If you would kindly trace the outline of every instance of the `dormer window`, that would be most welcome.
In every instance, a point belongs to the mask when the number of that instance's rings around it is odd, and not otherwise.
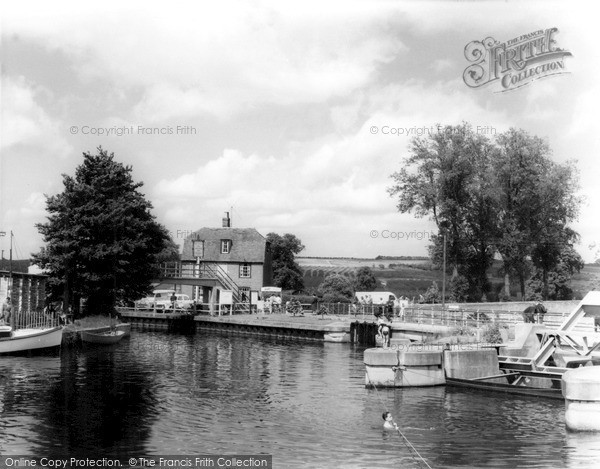
[[[226,254],[230,253],[231,249],[231,240],[226,239],[222,239],[221,242],[221,252],[222,254]]]

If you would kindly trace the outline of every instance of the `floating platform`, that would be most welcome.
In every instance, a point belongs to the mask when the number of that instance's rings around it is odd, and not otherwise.
[[[365,386],[388,387],[407,387],[443,385],[446,383],[442,363],[442,351],[422,351],[410,348],[408,340],[407,347],[371,348],[364,351],[364,361],[366,369],[365,378]]]
[[[589,366],[567,371],[562,378],[562,393],[565,399],[566,408],[565,415],[565,422],[568,429],[572,431],[587,431],[600,432],[600,367],[593,366]]]
[[[501,372],[500,365],[496,348],[481,347],[477,344],[455,344],[448,347],[437,344],[407,343],[403,344],[397,343],[388,348],[373,348],[365,350],[364,358],[365,368],[365,383],[367,387],[410,387],[446,385],[514,394],[562,399],[561,389],[552,385],[555,380],[549,379],[544,372]],[[539,376],[538,380],[546,385],[532,385],[532,378],[527,376]]]
[[[166,330],[173,331],[190,332],[195,330],[195,326],[194,317],[188,313],[180,312],[168,312],[162,313],[150,311],[142,311],[131,308],[118,308],[118,312],[121,320],[128,322],[135,328],[153,330]]]

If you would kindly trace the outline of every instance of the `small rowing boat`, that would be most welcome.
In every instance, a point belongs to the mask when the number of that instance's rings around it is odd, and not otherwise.
[[[552,398],[564,400],[562,393],[560,388],[541,388],[537,387],[521,386],[504,382],[494,382],[493,378],[501,378],[500,374],[498,377],[494,377],[474,379],[468,379],[450,378],[446,377],[446,385],[467,388],[476,389],[485,391],[500,392],[517,395]]]
[[[86,343],[99,344],[114,344],[118,342],[125,336],[125,332],[122,330],[114,330],[116,331],[101,332],[97,332],[81,331],[81,337],[82,341]]]

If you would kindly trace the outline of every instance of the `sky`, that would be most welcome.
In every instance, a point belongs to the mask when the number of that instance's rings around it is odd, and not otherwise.
[[[189,233],[203,227],[220,227],[224,212],[231,212],[233,227],[254,227],[264,235],[270,232],[296,234],[307,248],[300,255],[348,257],[423,256],[435,227],[431,220],[400,213],[386,190],[393,184],[390,175],[401,168],[412,137],[440,126],[469,122],[475,130],[492,138],[514,126],[545,139],[552,149],[552,159],[560,164],[575,159],[580,172],[579,194],[585,199],[573,228],[582,235],[577,250],[588,263],[600,257],[598,224],[600,125],[596,113],[600,95],[600,51],[596,39],[596,25],[585,2],[550,2],[305,1],[288,4],[274,1],[168,2],[22,2],[4,3],[0,11],[2,76],[0,92],[0,231],[15,233],[15,257],[26,258],[44,244],[34,225],[46,221],[45,196],[62,192],[62,174],[74,174],[84,152],[95,152],[99,146],[115,154],[116,160],[132,167],[134,180],[143,182],[142,192],[153,203],[153,212],[179,245]],[[556,28],[555,46],[570,52],[560,73],[505,92],[498,81],[474,88],[466,85],[463,74],[471,64],[464,53],[468,44],[490,37],[501,43],[535,32]],[[0,247],[8,257],[9,236],[0,237]]]

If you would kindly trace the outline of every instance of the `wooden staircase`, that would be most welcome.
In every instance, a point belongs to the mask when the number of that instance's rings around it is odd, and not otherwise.
[[[235,312],[250,312],[250,307],[249,302],[242,302],[240,288],[236,283],[218,263],[210,262],[202,262],[198,264],[175,262],[160,264],[161,280],[177,280],[184,284],[196,285],[201,284],[207,286],[219,286],[225,290],[231,291]]]

